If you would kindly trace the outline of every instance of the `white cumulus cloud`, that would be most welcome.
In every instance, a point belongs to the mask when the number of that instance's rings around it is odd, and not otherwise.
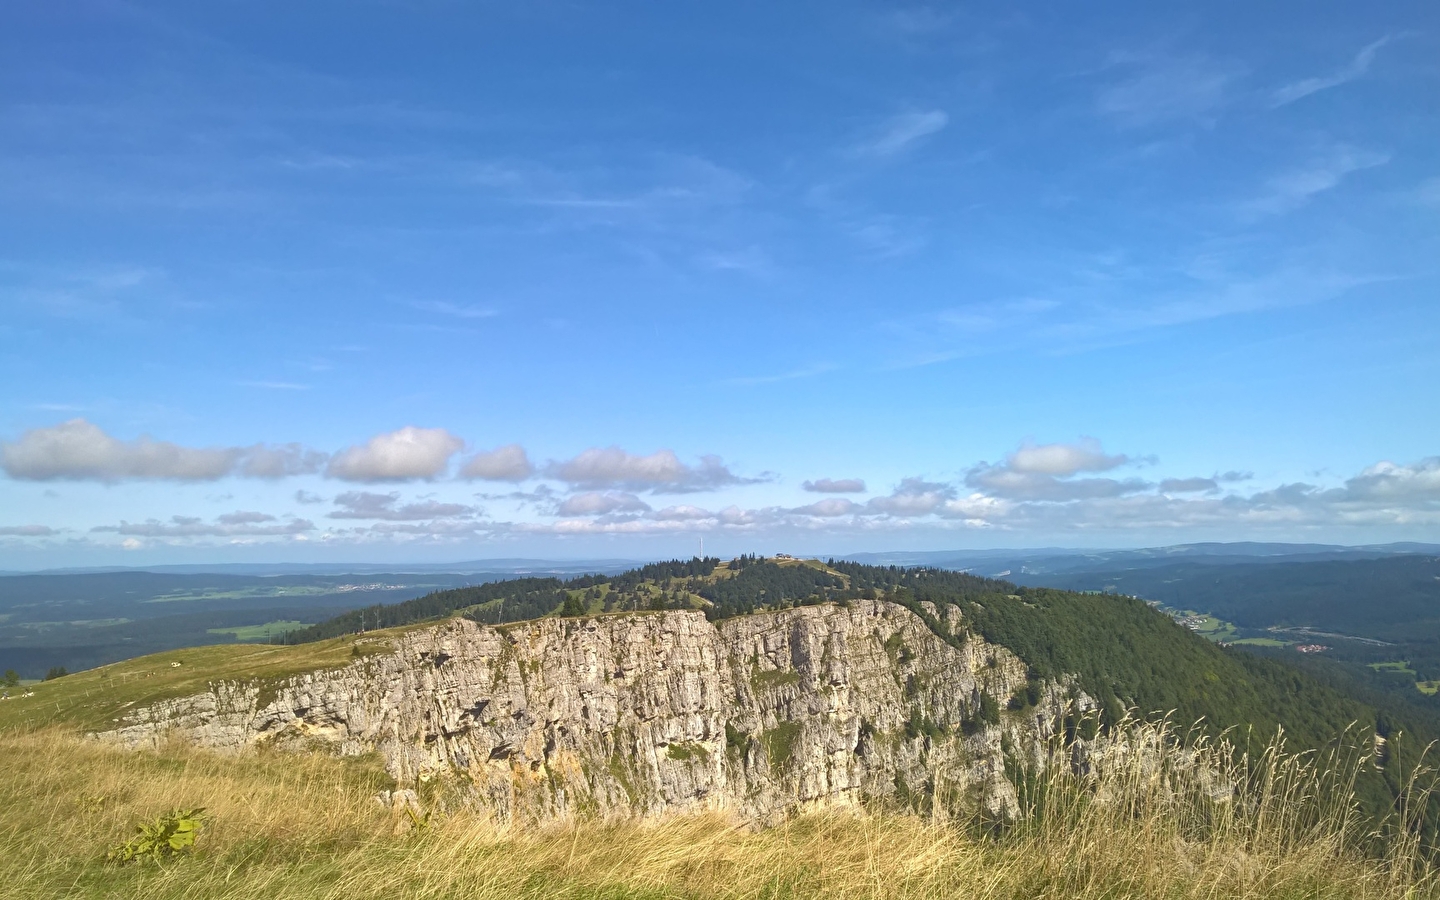
[[[258,511],[237,511],[232,513],[223,514],[215,518],[218,524],[225,525],[245,525],[276,521],[278,517]]]
[[[59,532],[52,527],[41,525],[23,525],[21,526],[0,526],[0,536],[37,537],[47,537],[55,535]]]
[[[956,490],[951,484],[926,481],[918,477],[904,478],[889,496],[872,498],[867,505],[869,511],[898,516],[923,516],[937,511],[948,501],[956,498]]]
[[[1131,458],[1123,454],[1107,454],[1098,440],[1086,437],[1072,443],[1037,444],[1027,441],[998,464],[981,463],[971,468],[964,477],[966,485],[990,496],[1028,501],[1061,502],[1080,499],[1121,496],[1148,489],[1151,485],[1141,479],[1073,478],[1080,473],[1106,471],[1131,462]]]
[[[443,428],[423,428],[407,426],[398,430],[375,436],[364,444],[350,447],[334,455],[324,473],[329,477],[356,482],[378,482],[434,479],[444,474],[451,459],[463,446],[462,440]]]
[[[835,479],[821,478],[803,482],[801,486],[803,490],[810,492],[827,493],[863,493],[866,489],[866,485],[863,479],[855,478]]]
[[[28,480],[93,480],[111,482],[134,479],[163,479],[185,481],[206,481],[219,479],[230,473],[244,452],[238,448],[190,448],[144,436],[132,441],[114,438],[89,421],[79,418],[54,426],[25,431],[17,441],[0,444],[0,465],[12,478]]]
[[[460,478],[484,480],[516,482],[524,481],[532,475],[535,470],[524,448],[518,444],[509,444],[487,452],[476,453],[464,462],[459,472]]]
[[[1055,443],[1040,445],[1029,442],[1024,443],[1007,457],[1006,466],[1016,472],[1040,474],[1064,477],[1083,472],[1098,472],[1115,468],[1128,462],[1129,458],[1123,454],[1109,455],[1104,452],[1099,441],[1093,438],[1085,437],[1074,443]]]
[[[692,522],[715,519],[714,513],[699,507],[683,504],[666,507],[651,514],[650,518],[658,521],[669,522]]]
[[[590,448],[568,461],[551,463],[546,469],[547,475],[581,488],[592,489],[616,488],[661,493],[681,493],[713,489],[735,484],[752,483],[758,479],[742,479],[730,471],[718,456],[703,455],[695,466],[686,464],[671,450],[660,450],[648,455],[632,454],[615,446],[605,448]]]
[[[811,504],[793,509],[792,513],[826,518],[842,516],[860,512],[865,508],[846,498],[828,498]]]
[[[245,477],[268,479],[276,479],[292,476],[319,472],[324,466],[328,458],[328,454],[306,448],[296,442],[282,445],[268,445],[258,444],[244,451],[238,472]]]
[[[300,535],[315,529],[314,524],[308,520],[296,519],[281,523],[270,524],[251,522],[227,523],[218,519],[212,523],[207,523],[198,517],[175,515],[167,522],[152,519],[137,523],[123,521],[118,525],[93,527],[92,532],[107,532],[135,538],[251,537],[268,537]]]
[[[144,436],[128,441],[111,436],[98,426],[80,417],[57,425],[25,431],[16,441],[0,443],[0,466],[13,478],[25,480],[87,480],[111,483],[132,480],[211,481],[233,475],[250,478],[270,479],[319,472],[328,456],[295,443],[280,445],[257,444],[246,447],[189,447]]]
[[[334,503],[338,508],[326,515],[330,519],[369,519],[393,521],[412,521],[448,518],[462,518],[470,516],[475,512],[474,508],[461,504],[427,500],[399,505],[400,495],[397,491],[383,494],[360,491],[349,491],[336,496]]]
[[[566,517],[605,515],[620,512],[646,512],[652,508],[637,496],[631,493],[614,491],[604,492],[584,492],[567,497],[557,508],[557,514]]]

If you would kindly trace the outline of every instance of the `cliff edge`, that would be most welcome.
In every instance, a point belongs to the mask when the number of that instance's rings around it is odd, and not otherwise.
[[[1015,808],[1015,789],[1006,779],[1006,757],[1039,764],[1039,749],[1070,702],[1088,703],[1060,684],[1034,682],[1017,656],[968,632],[956,606],[926,607],[936,627],[902,606],[878,599],[768,611],[711,623],[698,611],[670,611],[545,618],[495,627],[461,619],[358,638],[349,664],[280,678],[213,682],[205,692],[131,709],[94,738],[139,747],[176,733],[211,749],[238,750],[260,744],[357,754],[378,751],[402,787],[442,780],[503,821],[533,822],[572,816],[629,817],[722,808],[760,825],[774,823],[799,810],[882,801],[938,813],[962,809],[1006,814]]]

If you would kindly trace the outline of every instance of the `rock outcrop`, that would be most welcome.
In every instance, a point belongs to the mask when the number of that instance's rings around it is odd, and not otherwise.
[[[238,750],[262,741],[327,747],[348,755],[379,750],[400,786],[444,784],[505,820],[534,821],[570,816],[646,816],[723,808],[761,825],[798,810],[883,800],[932,811],[983,807],[999,814],[1014,807],[1015,791],[1004,775],[1006,755],[1035,761],[1065,703],[1060,684],[1030,685],[1032,705],[995,715],[1027,682],[1027,666],[1012,653],[968,633],[956,607],[946,607],[933,618],[942,635],[909,609],[883,601],[858,601],[762,613],[711,623],[700,612],[676,611],[543,619],[493,628],[460,618],[378,639],[357,638],[357,657],[349,665],[266,682],[214,683],[208,692],[133,711],[98,738],[138,747],[175,731],[209,748]]]

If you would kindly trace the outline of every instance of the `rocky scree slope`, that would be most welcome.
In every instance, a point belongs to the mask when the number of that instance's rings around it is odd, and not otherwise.
[[[362,640],[379,642],[348,665],[268,682],[215,682],[207,692],[131,711],[94,737],[130,746],[143,746],[176,733],[204,746],[233,751],[261,743],[358,754],[378,750],[401,786],[444,784],[503,821],[534,822],[570,816],[653,816],[710,809],[729,810],[756,824],[773,823],[798,810],[883,800],[930,811],[1013,812],[1017,796],[1006,776],[1006,761],[1041,764],[1041,748],[1069,704],[1082,710],[1093,704],[1070,685],[1030,680],[1025,663],[1008,650],[968,634],[958,607],[921,604],[948,641],[913,611],[881,599],[762,612],[712,623],[699,611],[673,611],[547,618],[495,627],[461,619]],[[1009,698],[1028,694],[1022,709],[1000,712]]]

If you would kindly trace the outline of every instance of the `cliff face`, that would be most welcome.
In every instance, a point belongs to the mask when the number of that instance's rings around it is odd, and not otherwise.
[[[1010,753],[1031,756],[1061,711],[1061,690],[1048,684],[1033,710],[1003,713],[999,726],[979,721],[982,691],[1001,705],[1026,682],[1026,666],[1010,652],[970,635],[958,648],[939,638],[915,613],[884,601],[859,601],[847,607],[824,604],[709,623],[698,611],[545,619],[492,628],[460,618],[386,639],[394,651],[367,653],[346,667],[265,683],[217,683],[206,693],[134,711],[98,738],[136,746],[176,731],[202,745],[234,750],[262,741],[328,746],[342,753],[382,752],[390,772],[403,784],[451,783],[503,820],[535,821],[571,815],[647,815],[723,807],[762,825],[800,809],[885,798],[937,810],[983,805],[996,813],[1014,805],[1014,790],[1005,780],[1002,740]],[[957,609],[948,606],[940,621],[953,634],[965,633]]]

